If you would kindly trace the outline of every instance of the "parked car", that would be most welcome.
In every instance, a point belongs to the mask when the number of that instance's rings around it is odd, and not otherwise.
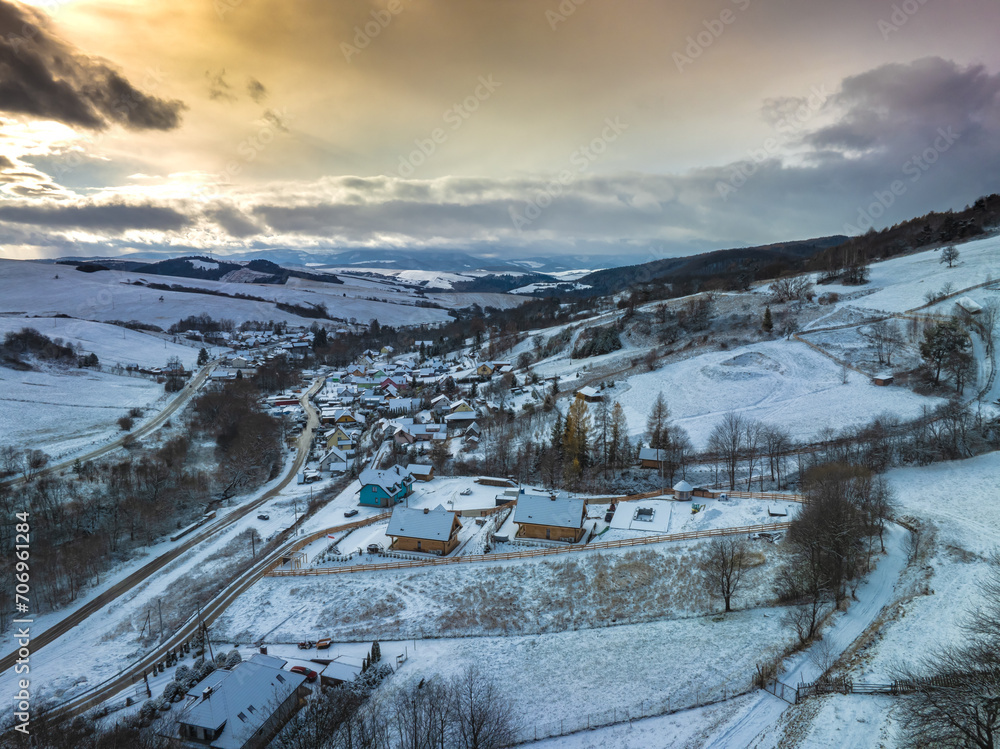
[[[261,513],[263,514],[258,514],[257,519],[260,520],[266,521],[270,519],[269,514],[265,514]]]
[[[473,493],[471,488],[467,488],[462,491],[459,493],[463,496],[468,496],[472,494]]]
[[[318,650],[329,649],[332,643],[332,638],[322,638],[316,642],[316,647]]]
[[[298,644],[298,648],[303,650],[307,650],[312,648],[316,644],[312,641],[307,640],[305,641],[300,641]]]
[[[370,554],[375,554],[379,553],[383,550],[380,545],[372,543],[367,546],[367,552]]]
[[[355,508],[345,512],[344,515],[346,517],[352,517],[357,515],[359,511]]]
[[[311,683],[315,681],[318,675],[316,671],[311,670],[303,666],[294,666],[289,669],[292,672],[304,675],[307,683]]]

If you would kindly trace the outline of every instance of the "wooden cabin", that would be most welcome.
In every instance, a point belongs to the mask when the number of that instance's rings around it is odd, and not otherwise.
[[[458,535],[462,527],[456,513],[446,510],[443,506],[439,505],[432,510],[425,508],[396,507],[390,519],[386,535],[392,538],[390,550],[401,551],[411,551],[435,553],[443,556],[452,552],[458,545]]]
[[[532,495],[523,493],[518,495],[513,521],[518,525],[517,538],[541,539],[576,543],[580,541],[584,534],[583,524],[586,517],[587,504],[585,499],[565,496]]]

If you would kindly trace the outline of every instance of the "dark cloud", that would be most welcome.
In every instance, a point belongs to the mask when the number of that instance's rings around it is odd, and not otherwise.
[[[261,82],[252,77],[248,79],[247,86],[247,90],[252,100],[256,103],[261,103],[266,100],[268,96],[268,92],[266,88]]]
[[[71,125],[100,130],[115,122],[129,129],[173,129],[179,125],[183,102],[167,100],[146,94],[136,88],[106,61],[89,57],[53,35],[48,17],[40,11],[4,0],[0,0],[0,111],[22,114],[59,121]]]
[[[845,151],[896,150],[903,144],[909,147],[912,141],[926,141],[938,128],[946,125],[962,132],[981,129],[982,125],[996,123],[1000,109],[1000,75],[992,75],[981,65],[962,67],[952,61],[935,57],[921,59],[909,64],[889,64],[845,79],[839,92],[829,99],[827,107],[840,115],[835,123],[811,133],[805,140],[813,148]]]
[[[131,204],[112,203],[106,204],[58,205],[0,205],[0,221],[61,229],[83,229],[117,233],[132,229],[154,230],[167,232],[180,230],[191,224],[192,220],[178,209],[148,204]]]
[[[13,161],[8,157],[0,154],[0,170],[12,169],[16,166]]]
[[[234,206],[220,204],[204,211],[206,217],[226,231],[232,238],[244,238],[261,233],[261,227],[255,223],[245,214]]]

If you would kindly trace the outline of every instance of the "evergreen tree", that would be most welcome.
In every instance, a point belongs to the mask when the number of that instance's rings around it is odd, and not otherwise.
[[[199,351],[197,361],[198,366],[203,366],[207,364],[209,360],[209,355],[206,349],[203,346]]]
[[[647,420],[647,427],[646,431],[649,447],[659,449],[665,447],[665,442],[669,417],[669,411],[664,397],[661,390],[658,394]]]
[[[769,306],[766,306],[762,324],[762,328],[765,332],[770,333],[773,329],[773,322],[771,312]]]

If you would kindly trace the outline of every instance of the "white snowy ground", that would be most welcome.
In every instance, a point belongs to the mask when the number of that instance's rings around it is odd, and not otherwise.
[[[659,535],[722,528],[729,528],[791,521],[802,505],[792,502],[773,502],[744,498],[734,498],[724,502],[714,499],[697,498],[691,502],[676,502],[672,500],[644,500],[619,504],[610,524],[612,528],[602,535],[599,540],[606,541],[638,537],[651,534]],[[636,511],[641,508],[653,509],[654,513],[651,521],[636,519]],[[769,512],[786,513],[783,517],[769,516]],[[703,508],[698,513],[692,512],[694,504]]]
[[[987,557],[1000,550],[1000,504],[997,483],[1000,472],[1000,453],[992,453],[970,459],[891,471],[888,476],[898,496],[900,514],[918,518],[933,538],[923,541],[931,556],[909,572],[903,603],[866,648],[849,672],[856,681],[881,682],[891,677],[894,664],[913,664],[928,648],[961,642],[965,635],[962,625],[968,615],[983,599],[978,585],[988,572]],[[861,696],[824,696],[803,733],[802,747],[815,748],[836,746],[832,738],[844,736],[855,746],[898,746],[895,726],[887,716],[891,701]]]
[[[174,343],[150,334],[113,325],[84,320],[61,318],[36,318],[12,316],[0,316],[0,336],[26,328],[33,328],[52,339],[61,338],[65,343],[79,346],[84,352],[97,354],[101,365],[108,366],[118,364],[125,366],[136,364],[146,367],[163,367],[168,359],[177,356],[189,370],[195,366],[199,348]]]
[[[871,264],[870,283],[860,288],[863,296],[839,302],[838,306],[851,306],[890,313],[908,310],[925,304],[925,294],[931,291],[940,291],[944,284],[950,282],[956,291],[993,279],[1000,279],[1000,235],[957,245],[961,257],[952,269],[940,263],[940,250],[930,250]],[[837,292],[845,297],[859,294],[858,286],[817,285],[817,293]]]
[[[784,713],[792,711],[789,704],[767,693],[758,691],[734,701],[716,706],[633,722],[631,726],[617,726],[576,734],[536,745],[548,749],[589,749],[594,746],[609,749],[636,749],[647,746],[677,746],[734,749],[787,746],[782,730]],[[833,653],[842,652],[870,625],[894,599],[901,574],[906,564],[905,541],[908,531],[893,525],[887,539],[888,554],[880,560],[877,569],[858,589],[858,599],[846,613],[836,614],[820,642],[788,659],[779,678],[790,685],[814,680],[822,672],[818,664],[826,658],[819,653],[823,647],[830,647]],[[846,720],[839,704],[831,703],[837,712],[827,720],[815,724],[822,741],[805,746],[830,746],[845,747],[878,746],[870,729],[863,732],[865,740],[858,740],[858,730]],[[653,736],[654,743],[642,743]],[[874,730],[876,736],[880,726],[873,725]],[[854,700],[872,700],[869,696]]]
[[[258,511],[271,517],[268,521],[259,521],[253,513],[237,522],[214,538],[190,550],[147,581],[30,657],[36,700],[53,699],[63,701],[119,672],[147,650],[137,639],[149,613],[156,632],[158,614],[157,601],[161,599],[165,620],[169,616],[171,601],[171,586],[201,585],[200,576],[211,576],[231,561],[234,554],[248,554],[252,548],[248,531],[255,528],[264,539],[293,523],[296,504],[300,512],[308,498],[308,487],[292,485],[280,496],[264,504]],[[141,555],[102,578],[101,590],[130,574],[154,557],[185,540],[175,542],[165,541],[142,551]],[[35,618],[34,632],[40,633],[76,609],[97,593],[90,589],[68,607]],[[0,675],[0,692],[13,689],[15,674],[10,670]],[[282,479],[280,475],[274,481],[239,501],[247,502],[265,492]],[[218,513],[219,519],[224,518],[227,507]],[[192,612],[180,612],[182,619]]]
[[[116,421],[132,407],[158,410],[168,401],[162,385],[145,378],[120,376],[83,369],[68,368],[55,371],[17,371],[0,367],[0,443],[40,449],[55,457],[63,457],[109,440],[121,433]]]
[[[0,312],[19,315],[64,313],[76,317],[99,320],[139,320],[165,328],[185,317],[204,312],[217,319],[231,319],[238,323],[248,320],[272,320],[303,324],[309,320],[277,309],[274,302],[305,304],[325,304],[331,316],[346,320],[354,318],[363,323],[375,318],[388,325],[409,325],[444,322],[450,319],[445,309],[414,306],[418,299],[411,290],[369,279],[351,279],[345,284],[330,284],[295,278],[283,285],[230,283],[112,271],[84,273],[67,266],[0,259]],[[427,294],[426,299],[450,308],[478,303],[484,306],[508,307],[520,304],[524,298],[500,294],[439,294]],[[259,297],[266,301],[245,300],[207,294],[157,290],[133,284],[140,280],[161,284],[210,289],[232,295],[243,294]]]
[[[650,401],[660,390],[664,393],[673,421],[686,429],[696,448],[705,448],[711,431],[727,411],[734,411],[787,430],[795,440],[814,439],[826,427],[838,429],[869,422],[879,412],[891,412],[903,419],[919,417],[923,408],[939,405],[943,400],[922,397],[902,388],[874,386],[866,376],[849,371],[847,384],[843,384],[841,366],[802,343],[790,340],[778,340],[710,353],[668,365],[656,371],[637,375],[618,385],[608,397],[620,401],[627,418],[631,434],[638,438],[644,435]]]

